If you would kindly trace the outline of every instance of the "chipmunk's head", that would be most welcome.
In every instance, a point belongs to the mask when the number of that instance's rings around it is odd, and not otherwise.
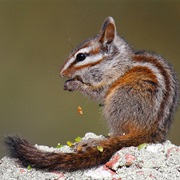
[[[122,39],[117,35],[115,23],[112,17],[107,17],[109,18],[106,18],[98,35],[92,38],[85,41],[74,49],[69,56],[68,60],[66,62],[60,71],[60,76],[78,80],[78,79],[87,84],[93,84],[93,85],[97,84],[101,81],[102,81],[106,74],[111,71],[112,72],[113,67],[115,67],[117,63],[116,56],[122,55],[127,53],[127,49],[128,47],[125,41]]]

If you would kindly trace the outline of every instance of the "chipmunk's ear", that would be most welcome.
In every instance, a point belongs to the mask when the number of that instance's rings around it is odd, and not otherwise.
[[[115,39],[116,35],[116,28],[114,20],[112,17],[107,17],[104,22],[100,31],[100,35],[99,40],[101,43],[105,45],[105,44],[109,44]]]

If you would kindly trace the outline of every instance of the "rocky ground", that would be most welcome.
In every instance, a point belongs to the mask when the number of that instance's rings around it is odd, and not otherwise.
[[[77,171],[72,173],[52,172],[50,173],[41,171],[37,171],[29,167],[27,168],[21,167],[18,163],[16,159],[12,159],[8,157],[3,157],[0,161],[0,179],[3,180],[61,180],[65,179],[70,180],[76,179],[81,180],[111,180],[109,179],[118,180],[156,180],[180,180],[180,146],[173,145],[170,141],[167,141],[162,144],[144,144],[138,147],[134,147],[124,148],[119,151],[113,155],[109,162],[101,166],[87,170],[81,171]],[[36,145],[36,147],[46,151],[71,152],[73,151],[69,146],[64,146],[60,148],[50,148],[46,146],[42,146]],[[87,133],[83,139],[94,138],[102,138],[102,136],[97,136],[92,133]]]

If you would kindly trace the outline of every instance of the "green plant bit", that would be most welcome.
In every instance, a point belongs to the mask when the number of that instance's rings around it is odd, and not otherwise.
[[[101,146],[97,146],[97,149],[101,152],[103,152],[103,147]]]
[[[75,140],[75,142],[79,142],[83,139],[80,137],[76,137]]]
[[[56,148],[60,148],[64,146],[63,145],[59,143],[58,144],[56,147]]]
[[[31,165],[28,165],[27,169],[29,170],[33,170],[32,169]]]
[[[138,150],[144,149],[149,145],[146,143],[142,143],[144,144],[140,144],[138,147]]]
[[[69,141],[67,141],[67,145],[70,147],[74,146],[73,145],[73,143]]]

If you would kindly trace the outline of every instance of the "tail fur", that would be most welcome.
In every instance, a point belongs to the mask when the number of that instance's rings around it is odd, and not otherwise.
[[[72,153],[65,153],[45,152],[40,150],[35,147],[24,139],[17,136],[7,136],[5,139],[5,143],[9,149],[10,157],[19,159],[22,165],[26,167],[29,165],[34,168],[39,169],[50,171],[58,170],[59,171],[72,171],[89,168],[103,164],[107,162],[115,152],[124,147],[137,146],[145,142],[148,143],[153,142],[152,138],[147,134],[142,133],[137,135],[133,134],[115,137],[111,137],[102,141],[99,145],[103,147],[103,152],[101,152],[95,147],[90,147],[85,151],[80,151]]]

